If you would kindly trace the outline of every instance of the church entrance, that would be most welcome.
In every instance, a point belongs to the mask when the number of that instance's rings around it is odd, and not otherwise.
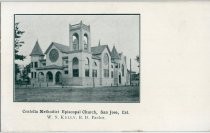
[[[62,78],[61,80],[62,76],[61,72],[58,71],[55,75],[55,83],[57,84],[61,84],[62,82]]]
[[[121,74],[119,74],[119,84],[121,84]]]
[[[49,82],[53,82],[53,76],[52,72],[48,71],[46,75],[46,81]]]

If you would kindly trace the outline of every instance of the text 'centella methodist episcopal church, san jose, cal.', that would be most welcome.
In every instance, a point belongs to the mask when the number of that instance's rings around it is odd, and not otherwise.
[[[111,52],[108,45],[101,45],[99,40],[98,46],[91,47],[91,40],[90,25],[86,25],[81,22],[79,24],[69,25],[69,46],[64,45],[53,42],[49,46],[44,54],[43,53],[37,41],[30,55],[31,57],[31,84],[36,85],[44,84],[51,85],[58,85],[83,86],[90,86],[94,85],[99,86],[124,85],[129,84],[129,79],[127,69],[126,57],[122,53],[118,53],[114,46]]]

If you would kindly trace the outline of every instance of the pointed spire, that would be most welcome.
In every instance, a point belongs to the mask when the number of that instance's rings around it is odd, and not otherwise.
[[[114,45],[112,50],[111,53],[111,58],[116,59],[120,59],[120,57],[115,47],[115,45]]]
[[[33,49],[30,55],[30,56],[37,55],[43,56],[44,55],[39,45],[38,40],[38,38]]]
[[[100,43],[100,38],[99,41],[98,46],[102,45]]]

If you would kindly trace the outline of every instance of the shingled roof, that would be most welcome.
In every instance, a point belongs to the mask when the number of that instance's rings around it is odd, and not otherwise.
[[[115,47],[116,46],[114,46],[111,53],[111,58],[114,59],[120,59],[120,57]]]
[[[69,46],[64,45],[54,42],[53,41],[46,51],[45,54],[48,53],[48,52],[51,48],[53,45],[62,52],[64,53],[68,53],[69,51]]]
[[[111,54],[110,50],[108,46],[109,45],[98,45],[100,46],[91,47],[91,51],[93,55],[97,55],[102,53],[103,52],[105,48],[107,48],[109,53]]]
[[[92,59],[96,59],[100,60],[101,59],[100,56],[96,55],[92,55]]]
[[[44,55],[39,45],[38,41],[36,41],[36,43],[30,55],[30,56],[37,55],[44,56]]]

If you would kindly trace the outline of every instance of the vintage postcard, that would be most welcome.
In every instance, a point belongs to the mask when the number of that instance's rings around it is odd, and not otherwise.
[[[210,55],[209,45],[210,39],[210,2],[201,2],[190,1],[186,2],[2,2],[1,8],[1,132],[59,132],[86,131],[90,132],[101,131],[136,132],[147,131],[209,131],[210,115],[209,93],[210,95],[209,72],[210,63],[208,59]]]

